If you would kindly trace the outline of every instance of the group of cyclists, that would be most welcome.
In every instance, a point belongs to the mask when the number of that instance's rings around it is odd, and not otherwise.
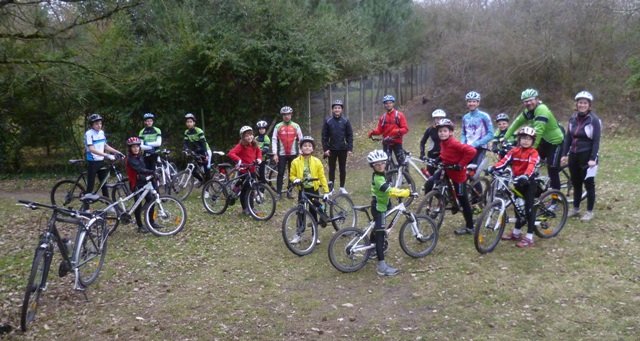
[[[532,232],[535,217],[531,211],[536,191],[535,172],[541,159],[545,159],[552,189],[560,189],[560,166],[568,163],[574,190],[573,208],[568,216],[579,217],[583,185],[587,192],[587,209],[580,219],[587,222],[594,217],[595,185],[601,127],[601,121],[592,109],[593,97],[588,91],[581,91],[575,96],[576,106],[565,131],[535,89],[525,89],[521,95],[522,109],[511,123],[507,114],[501,112],[494,118],[497,126],[495,130],[489,114],[480,110],[481,96],[477,91],[471,91],[464,96],[468,112],[462,117],[460,141],[454,136],[455,126],[444,110],[438,109],[432,112],[433,123],[428,126],[420,142],[420,158],[437,159],[446,166],[446,174],[451,179],[464,216],[465,226],[454,231],[458,235],[473,233],[473,215],[465,184],[467,177],[466,167],[471,163],[480,164],[488,150],[494,150],[501,160],[486,170],[490,173],[511,166],[516,187],[524,196],[528,220],[517,224],[503,239],[517,241],[517,247],[526,248],[534,245]],[[289,185],[313,178],[318,180],[303,184],[303,190],[318,195],[330,195],[328,183],[335,182],[336,162],[340,173],[338,191],[346,194],[346,159],[353,154],[353,130],[350,122],[343,114],[344,104],[340,99],[331,104],[332,113],[323,123],[321,144],[323,157],[328,158],[329,176],[327,180],[322,162],[312,155],[317,144],[313,137],[303,135],[301,127],[292,120],[293,109],[287,105],[280,109],[281,121],[274,125],[271,136],[267,135],[268,122],[261,120],[256,124],[258,135],[250,125],[239,129],[239,143],[226,154],[237,164],[255,164],[244,171],[256,172],[259,179],[264,179],[264,160],[270,156],[277,165],[276,195],[282,200],[285,169],[289,175]],[[402,197],[416,194],[393,187],[384,170],[393,154],[400,165],[405,161],[403,138],[409,131],[406,116],[395,107],[395,97],[386,94],[382,100],[385,110],[378,120],[376,128],[369,131],[368,136],[382,136],[382,149],[368,152],[367,160],[373,171],[371,179],[372,213],[376,223],[371,239],[378,245],[384,245],[384,216],[391,196]],[[146,183],[145,176],[154,173],[157,157],[154,153],[162,144],[162,131],[154,125],[155,114],[147,113],[143,115],[144,127],[138,134],[127,139],[126,167],[131,189],[135,190]],[[96,113],[89,117],[90,128],[85,134],[86,155],[88,172],[87,192],[92,193],[96,174],[102,180],[106,175],[100,172],[104,158],[113,159],[126,156],[108,144],[102,126],[102,117]],[[183,147],[201,156],[200,160],[207,170],[211,168],[212,154],[203,130],[196,126],[196,116],[188,112],[184,117],[186,127]],[[375,247],[378,260],[377,273],[386,276],[395,275],[398,271],[385,262],[382,248]],[[506,141],[511,141],[516,146],[509,150],[503,149]],[[144,229],[137,211],[136,221],[140,229]],[[247,195],[248,189],[243,187],[240,197]],[[526,224],[527,234],[519,230]],[[243,213],[248,214],[244,199]],[[434,169],[429,167],[429,173],[433,175]]]

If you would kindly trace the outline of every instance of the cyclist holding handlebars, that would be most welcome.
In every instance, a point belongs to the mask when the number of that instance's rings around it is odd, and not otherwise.
[[[126,164],[126,170],[131,191],[134,192],[143,187],[147,184],[146,176],[152,175],[155,173],[155,169],[146,167],[141,150],[142,141],[137,137],[131,137],[127,139],[128,153],[125,164]],[[141,217],[142,207],[154,200],[153,195],[147,194],[145,201],[145,205],[138,205],[134,212],[135,216],[136,224],[138,228],[138,232],[144,233],[148,232],[147,228],[143,225]],[[150,225],[154,226],[153,213],[154,208],[152,207],[150,217]]]
[[[395,104],[395,97],[391,95],[385,95],[383,98],[383,102],[386,112],[380,116],[376,129],[372,130],[367,134],[370,139],[374,135],[382,135],[383,139],[383,147],[385,152],[391,157],[391,153],[394,153],[398,164],[404,164],[403,136],[407,134],[409,131],[405,115],[401,112],[394,108]]]
[[[238,144],[228,152],[227,156],[239,165],[246,164],[262,164],[262,151],[259,146],[257,141],[255,141],[252,128],[249,126],[244,126],[239,130],[240,140]],[[242,207],[242,213],[246,215],[251,215],[246,204],[246,197],[250,190],[249,181],[243,181],[243,182],[240,194],[240,200]],[[252,166],[246,169],[240,169],[239,173],[244,173],[248,172],[255,173],[256,171],[255,166]]]
[[[103,118],[98,114],[93,114],[88,117],[91,128],[85,132],[84,139],[87,164],[87,184],[86,193],[92,193],[95,182],[96,173],[101,183],[107,177],[107,171],[101,171],[105,158],[111,160],[115,160],[116,156],[112,154],[124,157],[122,153],[108,145],[104,131],[102,130],[103,122]],[[102,190],[103,196],[109,197],[108,188],[103,185]]]

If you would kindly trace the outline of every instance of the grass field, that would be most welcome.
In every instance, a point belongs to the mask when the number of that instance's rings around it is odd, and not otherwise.
[[[322,243],[312,255],[300,258],[286,250],[280,232],[281,216],[294,202],[287,200],[278,204],[278,213],[270,222],[258,223],[239,214],[240,208],[235,206],[222,216],[206,215],[196,192],[186,203],[189,214],[188,226],[176,237],[161,238],[135,233],[132,225],[122,226],[111,239],[106,262],[98,282],[87,290],[88,301],[72,290],[72,275],[61,279],[53,273],[33,327],[26,335],[16,331],[2,336],[11,339],[220,339],[385,339],[394,340],[469,339],[637,340],[640,329],[640,211],[638,137],[604,138],[597,187],[596,218],[588,224],[572,219],[557,238],[537,241],[534,249],[522,250],[502,241],[492,254],[481,256],[475,251],[471,236],[457,237],[452,233],[462,222],[461,215],[447,215],[435,253],[423,259],[412,259],[400,251],[396,233],[391,236],[388,262],[403,271],[394,278],[379,278],[372,262],[357,273],[341,274],[328,262],[327,249],[331,228],[320,230]],[[1,181],[0,191],[0,323],[19,329],[19,314],[23,292],[42,221],[42,214],[14,206],[16,198],[47,200],[47,192],[55,180],[20,180]],[[370,171],[363,161],[367,151],[377,146],[359,135],[355,156],[349,163],[348,187],[356,204],[367,204]],[[415,146],[424,128],[415,122],[407,146]]]

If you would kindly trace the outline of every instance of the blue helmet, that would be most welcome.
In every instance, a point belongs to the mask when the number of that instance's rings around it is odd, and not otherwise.
[[[391,95],[385,95],[382,100],[383,103],[385,103],[389,101],[394,102],[395,102],[395,97]]]
[[[148,112],[144,114],[143,117],[144,120],[149,119],[155,119],[155,115],[153,113],[149,112]]]

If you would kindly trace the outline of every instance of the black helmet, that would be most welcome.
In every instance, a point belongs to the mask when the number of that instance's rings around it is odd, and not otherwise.
[[[311,136],[303,136],[299,143],[299,146],[302,147],[303,143],[308,142],[310,142],[315,149],[315,141],[313,137]]]
[[[97,121],[101,121],[104,119],[98,114],[94,114],[96,113],[92,114],[91,114],[88,119],[90,123],[93,123]]]

